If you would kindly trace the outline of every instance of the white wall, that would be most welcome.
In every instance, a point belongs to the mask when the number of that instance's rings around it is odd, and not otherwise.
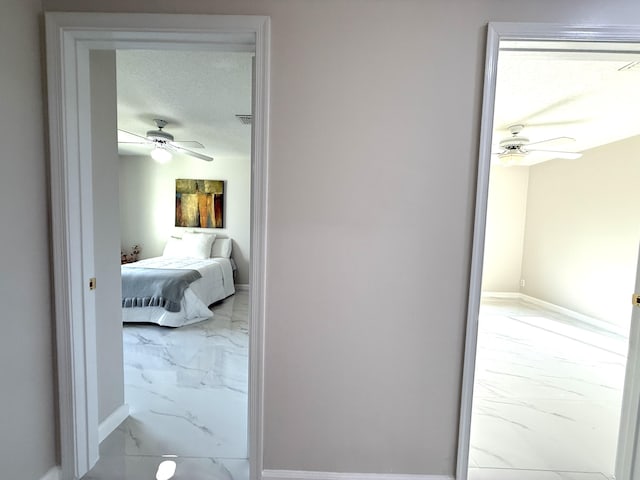
[[[232,255],[238,266],[236,284],[249,284],[250,225],[251,167],[249,155],[245,159],[216,157],[212,163],[188,157],[176,157],[166,164],[159,164],[147,156],[120,156],[120,218],[122,245],[126,250],[137,244],[142,247],[141,257],[146,258],[161,255],[168,237],[183,230],[175,227],[175,178],[187,178],[225,180],[225,229],[204,229],[234,240]],[[246,134],[250,134],[249,127]]]
[[[94,247],[96,261],[95,270],[97,281],[95,293],[96,305],[96,333],[99,340],[97,347],[98,391],[99,420],[103,421],[118,408],[124,404],[124,385],[121,298],[119,214],[118,190],[117,117],[116,100],[115,51],[92,51],[90,59],[91,81],[92,137],[94,213]]]
[[[0,199],[0,217],[3,223],[0,244],[0,298],[2,325],[0,336],[0,453],[0,478],[38,480],[56,463],[56,413],[53,347],[48,207],[48,184],[43,125],[45,120],[40,48],[40,21],[41,2],[37,0],[3,1],[0,17],[0,109]]]
[[[630,296],[634,288],[640,232],[640,223],[635,220],[635,211],[640,202],[640,163],[637,158],[640,153],[640,136],[588,151],[579,161],[562,161],[546,162],[532,167],[530,174],[526,233],[522,275],[526,278],[526,287],[522,290],[526,294],[617,325],[628,330],[631,314]]]
[[[492,165],[489,184],[488,208],[486,226],[482,286],[483,292],[520,292],[520,286],[526,218],[527,196],[529,176],[529,167],[504,167],[500,165]]]

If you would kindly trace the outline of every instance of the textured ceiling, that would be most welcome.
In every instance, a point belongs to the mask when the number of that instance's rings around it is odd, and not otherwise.
[[[251,126],[240,123],[235,114],[251,114],[251,91],[252,53],[236,52],[130,50],[118,50],[116,54],[118,103],[118,129],[144,137],[147,130],[156,129],[153,118],[162,118],[170,123],[163,129],[173,135],[176,141],[198,141],[206,148],[193,150],[212,157],[245,158],[250,154],[251,142]],[[123,155],[145,155],[152,149],[148,146],[135,146],[119,144],[119,152]]]
[[[640,67],[624,68],[640,59],[640,49],[632,44],[573,43],[565,42],[508,42],[501,42],[498,66],[494,119],[493,152],[500,151],[499,142],[510,136],[508,126],[515,124],[524,124],[522,135],[532,142],[558,137],[573,137],[575,141],[539,146],[544,148],[579,152],[640,134]],[[154,127],[153,118],[160,118],[170,121],[165,130],[173,135],[177,141],[198,141],[206,147],[196,151],[214,157],[246,157],[250,151],[250,126],[241,124],[234,115],[251,113],[251,52],[165,51],[120,50],[117,54],[118,128],[141,136]],[[149,154],[150,147],[133,147],[120,145],[120,154]],[[525,165],[553,159],[553,155],[539,155],[526,158]]]
[[[533,142],[564,136],[575,138],[575,142],[562,142],[539,146],[543,148],[582,152],[589,149],[640,134],[640,67],[633,67],[632,62],[640,61],[640,47],[630,44],[616,44],[541,42],[502,42],[498,62],[496,95],[494,117],[493,152],[500,151],[499,141],[509,137],[508,126],[522,123],[525,127],[521,134]],[[529,160],[528,164],[553,159],[553,155],[539,155]]]

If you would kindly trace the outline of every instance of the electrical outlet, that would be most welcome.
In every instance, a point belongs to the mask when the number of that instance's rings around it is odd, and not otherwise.
[[[525,279],[521,279],[520,282],[520,287],[525,287]]]

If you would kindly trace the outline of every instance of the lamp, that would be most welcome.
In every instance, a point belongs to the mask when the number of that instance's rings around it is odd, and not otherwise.
[[[151,157],[157,162],[163,164],[168,162],[172,158],[172,154],[166,149],[160,146],[156,146],[151,152]]]

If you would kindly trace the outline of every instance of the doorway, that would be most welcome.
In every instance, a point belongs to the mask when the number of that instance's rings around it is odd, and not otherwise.
[[[237,112],[251,112],[252,52],[164,50],[91,51],[94,191],[96,240],[96,275],[102,279],[97,290],[98,380],[100,427],[106,435],[100,446],[100,460],[84,478],[93,479],[154,475],[161,462],[171,462],[178,476],[227,476],[248,480],[247,430],[248,382],[248,268],[250,255],[251,125],[238,121]],[[156,267],[183,266],[201,270],[203,279],[186,294],[179,312],[168,312],[160,307],[120,308],[118,289],[120,279],[108,274],[115,266],[118,247],[122,248],[123,273]],[[224,185],[219,198],[225,203],[216,229],[198,228],[190,221],[191,228],[176,226],[176,184],[184,182]],[[166,122],[163,131],[175,138],[177,148],[169,151],[172,158],[162,163],[152,158],[154,144],[146,143],[144,135],[159,117]],[[190,252],[180,251],[181,238],[191,230],[207,236],[215,235],[212,258],[194,260]],[[128,416],[114,431],[106,427],[104,417],[120,407],[123,394]],[[116,123],[109,113],[115,108],[103,99],[116,87],[117,97],[118,158],[114,161]],[[112,358],[121,349],[123,362]],[[124,391],[118,383],[124,370]],[[214,161],[203,161],[203,155],[212,155]],[[122,317],[122,329],[117,319]]]
[[[93,248],[93,212],[80,206],[93,204],[91,181],[91,152],[89,84],[89,52],[93,49],[215,49],[220,48],[243,51],[251,44],[255,50],[254,123],[252,146],[251,241],[251,263],[249,269],[249,331],[252,340],[249,349],[249,452],[251,478],[257,478],[262,468],[262,355],[266,220],[266,180],[267,158],[269,51],[269,19],[265,17],[241,16],[235,17],[200,15],[48,13],[46,17],[50,123],[54,268],[59,389],[62,478],[80,478],[94,465],[98,457],[98,405],[96,378],[96,304],[91,292],[94,285],[95,252]]]
[[[631,307],[628,297],[634,285],[639,235],[636,228],[627,228],[617,214],[631,199],[632,182],[640,177],[631,157],[640,147],[637,130],[626,129],[624,119],[636,98],[622,93],[634,80],[624,75],[638,59],[638,31],[622,29],[577,31],[559,26],[530,24],[491,24],[489,34],[476,213],[458,463],[458,478],[557,478],[552,475],[614,476]],[[600,123],[597,134],[587,134],[590,122]],[[622,123],[622,131],[610,127]]]

